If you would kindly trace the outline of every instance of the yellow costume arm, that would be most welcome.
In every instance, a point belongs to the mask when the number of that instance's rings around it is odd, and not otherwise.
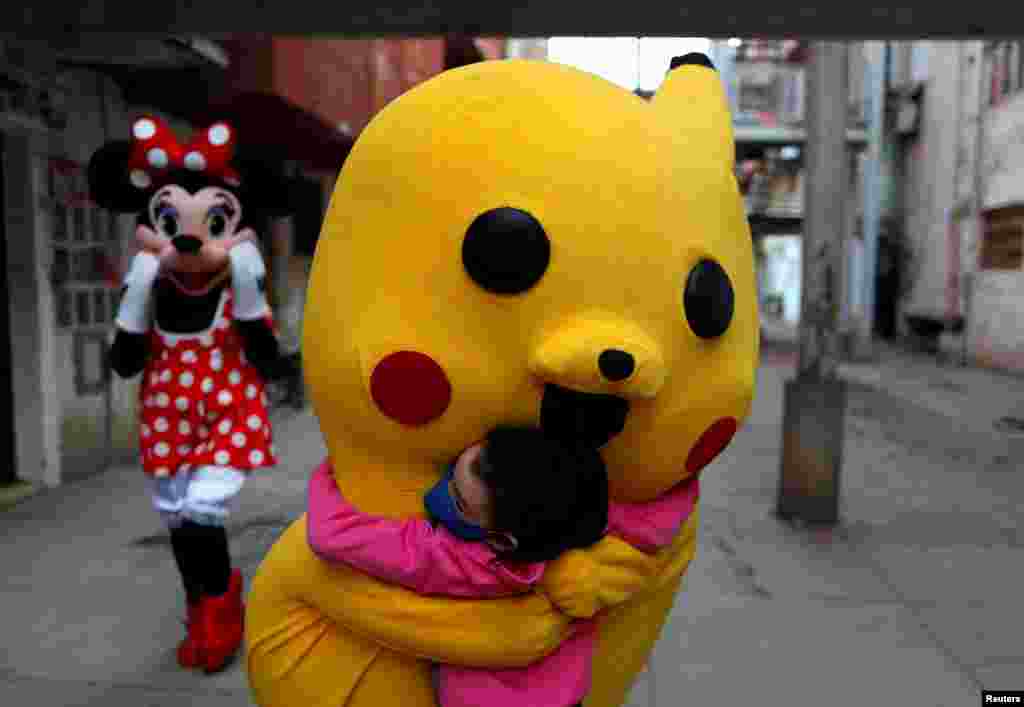
[[[620,538],[607,536],[590,548],[566,552],[548,566],[542,579],[541,586],[548,598],[563,612],[575,618],[588,618],[603,610],[623,603],[642,592],[655,590],[680,572],[680,548],[688,548],[687,557],[692,556],[692,546],[695,540],[695,513],[680,530],[672,544],[656,553],[649,555],[635,548]]]
[[[277,593],[293,597],[298,604],[318,609],[326,618],[371,641],[397,652],[435,661],[481,667],[519,667],[535,661],[553,651],[571,631],[569,618],[558,612],[544,596],[538,593],[499,599],[472,600],[422,596],[395,585],[387,584],[343,566],[327,564],[315,556],[306,543],[306,519],[304,515],[284,533],[261,568],[261,573],[270,572],[273,576],[259,579],[279,584]]]
[[[359,684],[367,686],[371,697],[353,704],[374,706],[391,693],[400,673],[406,704],[422,707],[434,704],[428,674],[401,659],[401,655],[482,667],[518,667],[533,661],[553,650],[567,633],[568,619],[541,596],[477,601],[425,598],[321,562],[307,546],[304,517],[292,525],[272,547],[254,578],[247,602],[246,629],[248,673],[257,703],[265,707],[291,707],[299,703],[315,707],[346,704]],[[679,576],[694,555],[697,517],[693,514],[671,546],[653,557],[654,572],[631,599],[611,608],[602,621],[602,649],[595,664],[594,706],[603,707],[620,704],[634,675],[656,639],[674,595]],[[399,673],[381,672],[382,658]],[[371,664],[378,666],[370,683],[366,673]],[[595,594],[610,598],[596,583]],[[380,653],[382,645],[395,651]]]
[[[304,606],[317,608],[323,616],[372,642],[397,652],[440,662],[480,667],[518,667],[532,662],[552,652],[571,631],[569,617],[559,611],[540,593],[500,599],[472,600],[422,596],[341,566],[324,563],[306,545],[305,515],[284,533],[260,572],[271,571],[279,590]],[[590,616],[604,608],[620,604],[640,592],[653,589],[680,571],[671,560],[678,558],[679,540],[693,541],[683,537],[657,555],[649,556],[610,536],[588,550],[569,552],[550,566],[543,579],[543,589],[567,614],[577,617]]]
[[[562,611],[575,618],[589,618],[603,609],[622,603],[642,589],[649,583],[658,565],[655,557],[643,553],[617,537],[607,536],[592,547],[568,551],[548,566],[540,583],[547,597]]]

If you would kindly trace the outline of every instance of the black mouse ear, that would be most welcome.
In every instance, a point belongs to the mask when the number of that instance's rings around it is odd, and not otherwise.
[[[89,162],[87,172],[88,183],[91,199],[99,206],[112,211],[128,213],[141,210],[145,205],[148,194],[147,190],[138,188],[130,181],[128,163],[132,145],[129,141],[113,141],[106,144],[95,152]]]

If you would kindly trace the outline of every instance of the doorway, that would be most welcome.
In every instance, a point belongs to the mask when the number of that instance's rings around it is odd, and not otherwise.
[[[8,286],[7,265],[6,213],[4,201],[6,181],[4,171],[5,154],[3,136],[0,134],[0,405],[4,411],[0,418],[0,485],[14,483],[17,479],[15,464],[15,446],[12,379],[12,357],[10,315],[10,295]]]

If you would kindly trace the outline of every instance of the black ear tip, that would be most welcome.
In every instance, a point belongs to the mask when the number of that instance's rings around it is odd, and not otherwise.
[[[715,71],[715,66],[706,54],[699,52],[691,52],[684,55],[673,57],[670,62],[670,71],[685,65],[698,65],[706,67]]]
[[[126,213],[138,210],[145,202],[146,192],[137,188],[131,183],[127,166],[132,148],[131,142],[118,140],[106,143],[91,156],[87,168],[87,181],[91,198],[102,208]]]

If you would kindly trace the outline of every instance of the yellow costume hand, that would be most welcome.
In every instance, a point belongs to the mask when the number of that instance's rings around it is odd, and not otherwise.
[[[624,602],[646,586],[659,566],[656,558],[649,556],[616,537],[607,536],[592,547],[568,551],[549,564],[543,576],[541,585],[548,598],[564,613],[575,618],[589,618],[604,609]]]

